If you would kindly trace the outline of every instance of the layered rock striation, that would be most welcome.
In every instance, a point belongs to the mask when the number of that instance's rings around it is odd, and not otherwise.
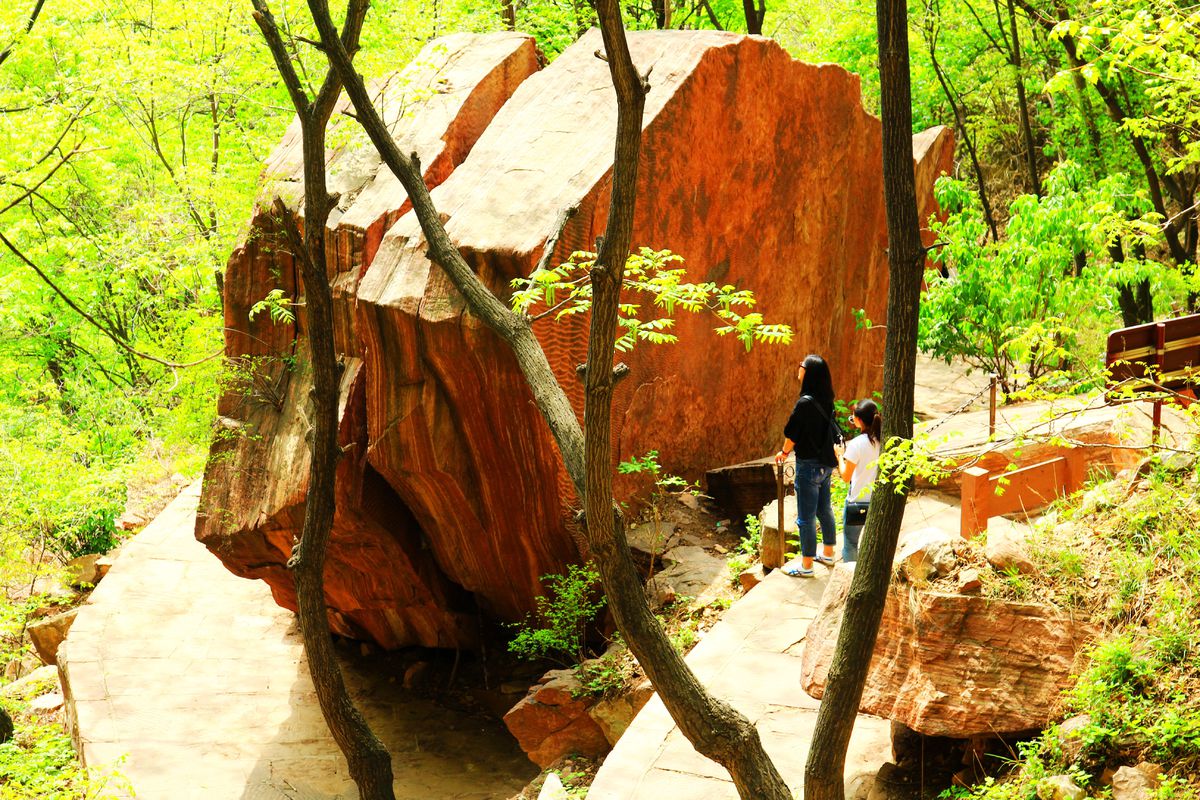
[[[973,595],[928,591],[895,581],[890,587],[870,668],[859,707],[861,712],[889,718],[925,735],[964,738],[1019,733],[1043,728],[1055,718],[1063,691],[1070,686],[1078,652],[1100,632],[1096,626],[1048,605],[1005,601]],[[853,573],[851,566],[839,564],[832,574],[817,615],[807,634],[800,685],[818,699],[823,695]]]
[[[279,603],[295,610],[294,584],[285,566],[302,525],[310,459],[308,443],[311,380],[302,312],[297,322],[273,321],[267,312],[250,317],[251,308],[275,288],[298,301],[302,295],[297,266],[272,205],[278,196],[303,220],[303,171],[298,124],[294,122],[265,168],[262,191],[247,232],[230,257],[225,278],[226,356],[233,366],[231,383],[219,401],[220,422],[207,464],[196,534],[235,574],[267,581]],[[467,592],[446,577],[430,553],[422,530],[404,502],[367,462],[365,379],[354,325],[357,284],[374,257],[385,228],[409,209],[407,195],[364,139],[353,138],[327,154],[330,190],[339,200],[329,219],[328,261],[334,285],[338,349],[344,357],[340,410],[341,444],[347,449],[338,469],[337,510],[325,581],[334,631],[393,647],[409,644],[452,646],[472,643],[477,630],[476,609]],[[514,34],[448,36],[427,47],[407,69],[373,89],[401,151],[417,153],[428,185],[438,185],[465,158],[490,120],[519,84],[539,67],[533,39]]]
[[[633,60],[652,76],[644,120],[634,243],[681,254],[691,279],[754,289],[768,318],[793,325],[797,342],[791,347],[760,346],[747,353],[738,341],[714,337],[712,317],[678,316],[676,346],[644,346],[620,357],[631,369],[614,394],[614,458],[623,460],[658,449],[665,470],[695,479],[714,466],[747,460],[774,449],[796,392],[795,365],[810,351],[830,359],[841,396],[862,396],[879,387],[883,334],[855,331],[854,308],[882,321],[887,283],[879,121],[861,109],[858,78],[837,67],[797,63],[771,40],[717,32],[631,32]],[[329,602],[335,629],[390,645],[470,643],[476,606],[494,618],[516,620],[532,609],[542,578],[581,556],[570,531],[576,498],[524,379],[503,342],[475,318],[436,263],[398,185],[363,148],[351,145],[329,155],[334,185],[347,187],[329,224],[338,313],[338,347],[345,356],[343,438],[348,454],[339,468],[339,515],[330,552]],[[595,30],[538,72],[531,41],[515,34],[455,39],[424,94],[404,97],[395,135],[417,151],[450,236],[488,285],[505,296],[511,280],[531,272],[563,209],[579,208],[562,231],[556,258],[592,248],[605,227],[612,170],[615,99]],[[221,399],[222,426],[206,478],[198,535],[236,572],[268,580],[283,604],[295,601],[284,563],[299,526],[308,462],[304,437],[308,385],[302,328],[247,321],[248,309],[274,287],[295,293],[294,272],[274,221],[260,211],[231,259],[227,284],[228,355],[246,365],[247,381]],[[586,359],[586,321],[547,317],[533,326],[577,412],[584,401],[575,368]],[[915,141],[919,198],[930,209],[933,179],[951,165],[951,134],[942,128]],[[269,169],[295,183],[295,142],[285,141]]]

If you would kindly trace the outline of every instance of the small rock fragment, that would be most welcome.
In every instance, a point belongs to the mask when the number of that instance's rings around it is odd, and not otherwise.
[[[1159,782],[1160,768],[1156,765],[1152,765],[1144,762],[1136,767],[1123,766],[1116,770],[1112,778],[1113,800],[1149,800],[1154,797]]]
[[[690,492],[683,492],[676,496],[678,500],[681,504],[694,511],[699,510],[700,504],[699,498]]]
[[[408,667],[405,671],[402,686],[406,689],[412,689],[417,687],[423,683],[429,669],[429,662],[423,661],[417,661]]]
[[[991,526],[988,531],[985,552],[987,559],[997,570],[1004,571],[1013,569],[1022,574],[1032,573],[1035,569],[1026,545],[1024,532],[1016,526],[999,524]]]
[[[41,666],[32,672],[0,689],[0,696],[14,698],[27,699],[36,693],[44,692],[49,685],[58,686],[58,669],[54,666]]]
[[[1194,470],[1196,465],[1196,454],[1188,452],[1171,452],[1162,459],[1162,464],[1163,468],[1170,472],[1179,473],[1189,472]]]
[[[962,537],[958,534],[931,527],[914,531],[906,535],[900,544],[895,557],[895,561],[911,583],[923,583],[936,577],[942,570],[951,571],[957,564],[957,558],[954,552],[954,547],[962,541]]]
[[[631,723],[633,719],[654,693],[653,687],[649,680],[644,680],[630,691],[612,698],[604,698],[588,709],[588,714],[597,724],[610,744],[615,744]]]
[[[1042,779],[1037,785],[1037,795],[1040,800],[1082,800],[1085,795],[1083,789],[1078,786],[1070,776],[1064,775],[1055,775]]]
[[[66,565],[66,569],[71,585],[77,587],[97,585],[102,576],[97,566],[101,554],[87,554],[70,560]]]
[[[758,564],[751,568],[744,571],[738,575],[738,581],[744,591],[749,591],[760,583],[765,577],[762,565]]]
[[[29,707],[30,711],[36,714],[47,714],[59,710],[64,705],[64,696],[60,693],[54,692],[37,697],[30,702]]]
[[[95,563],[97,574],[97,582],[105,577],[113,566],[114,560],[111,556],[106,555],[99,558]]]
[[[978,570],[971,568],[963,570],[958,577],[957,593],[967,595],[977,594],[981,590],[982,582]]]
[[[549,772],[546,776],[539,793],[537,800],[569,800],[569,796],[558,774],[554,772]]]
[[[653,609],[661,608],[674,602],[677,596],[674,587],[661,581],[655,580],[651,580],[646,586],[647,599]]]
[[[28,625],[27,632],[35,650],[44,663],[50,665],[56,664],[57,652],[59,647],[67,636],[68,632],[78,613],[79,609],[75,608]]]
[[[1057,737],[1065,759],[1068,764],[1073,763],[1079,759],[1082,753],[1083,743],[1081,736],[1082,730],[1091,724],[1091,716],[1083,714],[1066,719],[1059,727]]]

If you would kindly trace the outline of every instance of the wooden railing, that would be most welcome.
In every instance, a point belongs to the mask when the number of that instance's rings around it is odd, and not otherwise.
[[[983,468],[973,467],[964,470],[961,486],[961,513],[960,534],[968,540],[986,529],[990,517],[1022,511],[1031,512],[1040,509],[1059,497],[1080,489],[1086,476],[1086,460],[1080,448],[1062,448],[1060,456],[1011,471],[992,473]]]

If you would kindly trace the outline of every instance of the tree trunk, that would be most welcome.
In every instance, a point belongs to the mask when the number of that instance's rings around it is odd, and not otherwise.
[[[1121,312],[1123,327],[1129,327],[1153,321],[1153,306],[1149,278],[1143,278],[1135,283],[1118,285],[1118,304]],[[1125,255],[1119,239],[1109,246],[1109,255],[1114,265],[1124,263]],[[1144,248],[1135,248],[1135,256],[1144,260],[1145,255]]]
[[[759,0],[758,5],[755,5],[755,0],[742,0],[745,19],[747,27],[747,33],[753,35],[761,35],[766,11],[765,4],[765,0]]]
[[[23,34],[28,35],[36,23],[44,7],[46,0],[36,0],[33,8],[26,20],[24,27]],[[3,64],[11,55],[20,37],[18,36],[13,39],[11,43],[0,52],[0,64]]]
[[[430,257],[445,271],[474,314],[509,344],[561,453],[565,466],[586,509],[585,533],[619,630],[685,736],[700,753],[727,768],[742,798],[758,800],[792,800],[787,785],[763,749],[756,728],[735,709],[708,694],[671,643],[648,606],[626,542],[621,518],[612,501],[609,410],[612,390],[612,367],[616,305],[631,237],[645,81],[635,70],[628,50],[616,0],[597,0],[596,9],[618,98],[618,130],[609,221],[593,276],[594,292],[586,385],[585,423],[591,436],[586,437],[533,332],[528,318],[511,312],[477,277],[448,236],[414,161],[400,153],[337,37],[325,0],[309,0],[309,7],[331,62],[341,75],[359,121],[384,161],[404,187],[429,245]]]
[[[911,439],[918,313],[925,254],[921,243],[913,167],[911,97],[905,0],[876,0],[881,88],[884,190],[888,224],[889,286],[883,393],[885,450],[895,450],[897,440]],[[844,771],[846,755],[882,615],[909,484],[882,471],[874,493],[816,726],[806,769],[804,797],[808,800],[844,800]]]
[[[512,31],[516,31],[516,17],[515,0],[501,0],[501,15],[502,21],[506,30]]]
[[[994,241],[999,241],[998,231],[974,142],[966,126],[965,114],[936,56],[936,31],[926,31],[926,37],[931,63],[943,92],[951,106],[960,139],[968,152],[977,181],[978,190],[985,220]],[[940,13],[940,11],[932,11],[929,13]]]
[[[293,67],[285,44],[264,0],[253,0],[256,20],[272,52],[301,123],[305,187],[305,221],[302,241],[293,215],[281,199],[274,203],[301,269],[313,372],[311,458],[302,534],[289,562],[296,585],[299,620],[309,667],[318,701],[330,731],[348,762],[349,772],[364,800],[394,800],[391,758],[385,746],[377,739],[350,699],[332,646],[323,581],[325,557],[336,509],[335,478],[340,451],[337,440],[340,369],[334,348],[332,295],[326,270],[325,243],[326,218],[332,205],[326,186],[325,139],[327,123],[342,86],[337,74],[330,69],[316,97],[310,100]],[[350,0],[341,39],[348,54],[356,51],[367,8],[366,0]]]
[[[1028,113],[1027,100],[1022,72],[1022,61],[1014,3],[1014,0],[1007,0],[1008,15],[1011,32],[1011,63],[1013,67],[1018,103],[1019,118],[1026,150],[1026,162],[1034,194],[1040,197],[1042,192],[1037,165],[1036,151]]]

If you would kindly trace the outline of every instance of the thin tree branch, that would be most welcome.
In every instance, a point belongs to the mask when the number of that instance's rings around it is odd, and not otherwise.
[[[115,334],[93,316],[83,309],[68,295],[39,267],[5,237],[3,233],[0,233],[0,242],[37,274],[39,278],[57,294],[74,311],[118,346],[135,357],[156,363],[172,369],[179,369],[193,367],[208,362],[222,355],[224,350],[191,362],[173,362],[137,350]]]
[[[0,209],[0,216],[31,196],[37,193],[40,188],[53,177],[55,173],[73,157],[80,152],[80,145],[77,144],[72,150],[63,155],[60,159],[38,182],[32,186],[24,189],[23,193],[15,199]]]
[[[558,242],[567,224],[577,213],[579,209],[579,205],[573,205],[563,209],[556,221],[553,232],[547,239],[544,245],[542,254],[536,267],[535,271],[548,270]]]
[[[44,7],[45,0],[36,0],[35,5],[28,18],[23,31],[20,35],[28,35],[31,31]],[[0,64],[3,64],[11,55],[14,50],[19,37],[16,37],[0,54]]]
[[[303,116],[308,110],[310,102],[285,46],[277,24],[265,0],[251,0],[254,9],[253,17],[264,37],[297,113]]]

